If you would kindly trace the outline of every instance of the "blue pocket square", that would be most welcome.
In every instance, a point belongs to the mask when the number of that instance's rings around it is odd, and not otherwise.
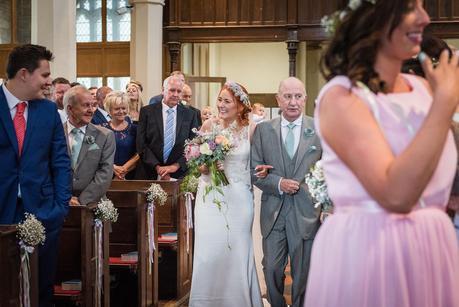
[[[90,145],[88,149],[88,151],[90,151],[100,149],[100,147],[95,143],[94,143]]]
[[[314,136],[315,134],[315,133],[314,129],[310,128],[306,128],[305,130],[304,128],[304,134],[309,137]]]

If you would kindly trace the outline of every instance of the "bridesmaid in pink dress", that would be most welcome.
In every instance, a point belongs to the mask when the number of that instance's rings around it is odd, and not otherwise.
[[[317,233],[313,248],[305,301],[305,307],[393,307],[459,307],[459,250],[453,226],[445,211],[456,167],[457,154],[449,124],[459,100],[459,79],[458,58],[455,54],[449,61],[447,53],[443,53],[436,70],[424,54],[420,55],[428,81],[417,77],[400,73],[402,61],[419,53],[422,33],[429,20],[420,0],[361,0],[360,5],[349,7],[324,57],[327,82],[319,95],[316,108],[316,128],[322,139],[324,171],[330,195],[335,205],[335,214],[328,218]]]

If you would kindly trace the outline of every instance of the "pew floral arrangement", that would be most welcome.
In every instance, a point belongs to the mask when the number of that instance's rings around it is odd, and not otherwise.
[[[154,214],[155,204],[161,206],[165,205],[166,201],[167,201],[168,195],[161,186],[161,185],[156,183],[152,183],[146,192],[147,206],[147,229],[148,227],[147,235],[148,239],[149,261],[149,274],[153,273],[152,272],[152,266],[154,259],[154,255],[155,245],[154,240],[155,236],[154,231]]]
[[[44,243],[46,239],[45,228],[43,225],[33,214],[25,213],[25,220],[17,225],[17,236],[19,240],[21,262],[19,280],[20,278],[20,306],[31,306],[30,295],[30,282],[29,257],[33,252],[35,247]]]
[[[108,221],[114,223],[117,221],[118,217],[118,211],[116,207],[115,209],[113,202],[106,198],[104,199],[103,199],[98,203],[94,213],[95,217],[95,219],[97,219],[103,222]]]
[[[146,195],[148,203],[153,203],[158,204],[161,206],[165,204],[167,200],[168,195],[167,194],[163,189],[160,184],[152,183],[148,189],[146,193]]]
[[[192,201],[194,200],[194,195],[197,191],[199,183],[199,178],[194,174],[190,173],[185,176],[180,185],[180,190],[183,194],[185,198],[186,217],[187,223],[187,253],[189,253],[190,239],[189,237],[190,231],[193,227]]]
[[[102,248],[103,240],[102,236],[103,230],[103,226],[104,222],[108,222],[115,223],[118,218],[118,210],[114,206],[113,202],[107,198],[102,198],[99,202],[94,210],[94,236],[96,269],[95,280],[95,285],[96,295],[95,299],[97,307],[101,304],[102,289],[103,261],[103,246]]]
[[[328,194],[328,190],[327,185],[324,174],[321,160],[318,160],[304,179],[308,187],[308,189],[311,195],[316,202],[314,205],[316,208],[320,206],[322,210],[321,219],[322,221],[329,215],[333,212],[333,204]]]

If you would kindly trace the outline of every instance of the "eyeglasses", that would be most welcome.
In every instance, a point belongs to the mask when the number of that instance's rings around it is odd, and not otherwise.
[[[297,101],[304,100],[306,97],[306,95],[298,93],[296,94],[283,94],[282,96],[285,100],[290,101],[292,101],[294,99]]]

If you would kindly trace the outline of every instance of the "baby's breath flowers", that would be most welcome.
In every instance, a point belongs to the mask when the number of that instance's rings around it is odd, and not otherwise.
[[[168,195],[167,194],[159,184],[154,183],[153,182],[149,188],[148,187],[147,194],[147,200],[149,203],[153,203],[157,204],[161,206],[165,204],[167,200]]]
[[[107,199],[102,199],[97,205],[96,209],[95,210],[95,218],[100,220],[103,221],[109,221],[113,223],[117,222],[118,216],[118,212],[117,208],[115,208],[113,203],[111,200]]]
[[[17,225],[17,231],[18,229],[17,235],[19,240],[24,244],[32,247],[36,246],[40,244],[44,244],[46,237],[45,233],[45,229],[41,222],[32,214],[28,213],[25,213],[25,220]]]

